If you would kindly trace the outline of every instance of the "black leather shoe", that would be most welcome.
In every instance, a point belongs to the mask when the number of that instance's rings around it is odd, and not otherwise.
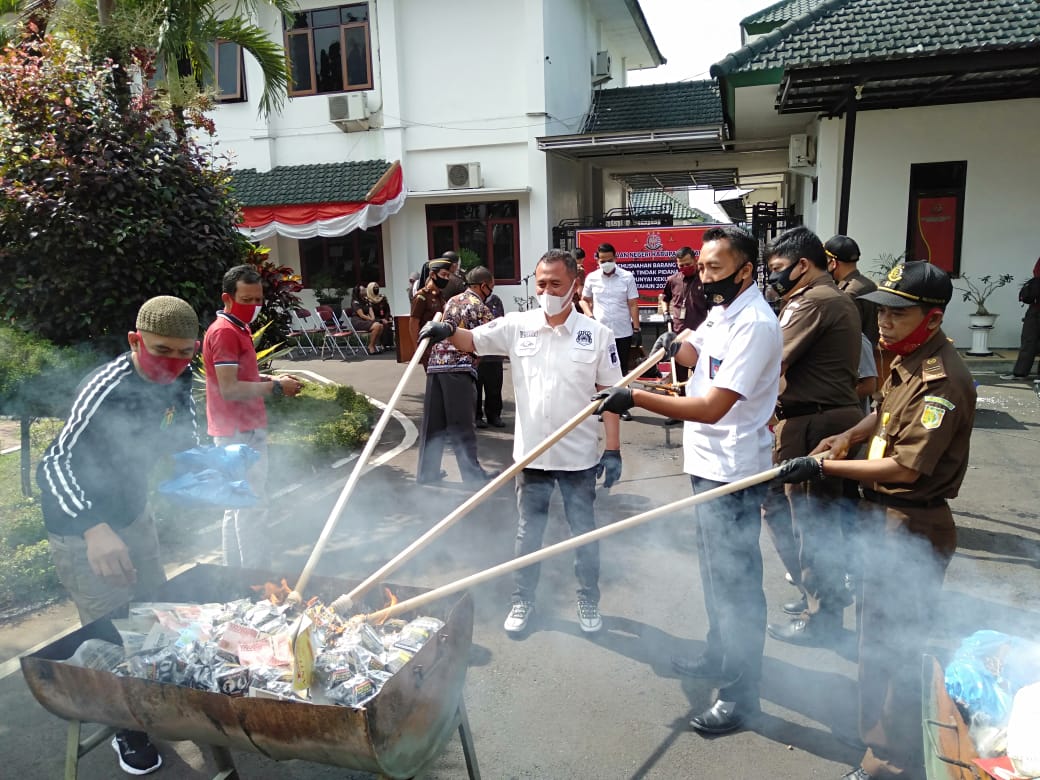
[[[743,718],[736,710],[728,715],[714,706],[693,717],[690,721],[691,728],[700,732],[710,734],[722,734],[734,731],[743,725]]]
[[[710,678],[720,676],[722,670],[720,662],[702,655],[694,657],[673,656],[671,660],[672,668],[680,674],[691,677],[700,678]]]
[[[789,602],[782,604],[782,609],[787,615],[798,616],[808,609],[807,600],[804,596],[802,598],[796,601]]]
[[[489,420],[489,424],[494,427],[499,428],[506,428],[506,423],[499,417],[495,418]]]
[[[673,418],[669,418],[665,420],[664,425],[669,427],[673,426],[682,425],[684,421],[677,419]]]
[[[860,767],[857,768],[842,776],[841,780],[875,780],[873,776],[870,775]]]
[[[768,624],[767,633],[776,640],[802,645],[815,646],[830,646],[838,639],[838,630],[829,628],[822,628],[814,621],[808,621],[800,618],[793,620],[786,624]]]
[[[475,427],[479,429],[484,429],[488,428],[488,423],[482,418],[478,418],[475,422]]]
[[[629,411],[623,411],[619,416],[622,421],[630,421],[633,419]]]

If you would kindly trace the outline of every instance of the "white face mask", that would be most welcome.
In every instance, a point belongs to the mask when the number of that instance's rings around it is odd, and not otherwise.
[[[572,295],[574,287],[573,282],[564,296],[556,296],[547,292],[537,295],[537,299],[540,306],[547,316],[552,317],[562,313],[572,301]]]
[[[599,266],[603,273],[607,274],[611,274],[615,271],[616,265],[616,261],[604,261]]]

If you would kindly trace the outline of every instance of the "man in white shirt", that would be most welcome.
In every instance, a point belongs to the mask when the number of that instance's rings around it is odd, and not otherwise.
[[[754,282],[758,243],[742,229],[726,225],[705,232],[698,267],[710,310],[704,323],[684,342],[676,342],[675,333],[664,333],[653,349],[663,348],[681,364],[694,366],[685,397],[674,397],[617,387],[595,396],[604,399],[598,411],[621,412],[634,405],[663,416],[684,420],[684,471],[689,474],[695,494],[757,474],[772,466],[772,439],[768,426],[779,390],[782,338],[778,321]],[[761,523],[760,506],[767,490],[763,484],[724,496],[697,507],[697,539],[701,577],[709,625],[704,655],[696,658],[673,657],[673,666],[684,675],[713,678],[719,683],[718,696],[712,707],[691,719],[690,727],[708,734],[731,732],[759,712],[759,683],[766,625],[766,604],[762,586],[762,562],[759,541]]]
[[[537,297],[541,310],[511,313],[469,331],[444,322],[429,322],[418,334],[435,342],[448,338],[458,351],[509,356],[516,404],[513,458],[518,460],[548,438],[585,407],[591,394],[620,381],[622,374],[615,344],[610,330],[574,309],[572,300],[577,278],[577,266],[571,253],[553,249],[540,259],[535,272]],[[608,413],[603,416],[606,444],[602,457],[598,457],[599,420],[590,416],[525,468],[516,478],[519,521],[514,554],[518,557],[541,549],[553,486],[559,485],[565,516],[573,536],[595,529],[593,506],[596,477],[605,472],[604,486],[611,487],[621,476],[618,416]],[[598,608],[599,549],[596,542],[576,549],[575,571],[578,582],[578,617],[581,630],[594,633],[603,627]],[[515,573],[511,610],[503,628],[512,635],[525,631],[533,612],[540,567],[536,563]]]
[[[596,257],[599,267],[587,275],[582,292],[583,300],[596,320],[609,328],[613,333],[623,373],[628,370],[631,348],[634,340],[639,338],[640,329],[638,305],[639,295],[633,274],[616,264],[614,245],[604,243],[597,248]],[[631,419],[627,412],[621,419]]]

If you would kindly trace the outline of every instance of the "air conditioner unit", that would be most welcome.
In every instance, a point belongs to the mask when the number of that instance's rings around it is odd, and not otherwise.
[[[368,129],[369,112],[367,106],[367,95],[363,92],[351,93],[328,96],[328,104],[329,120],[345,132],[349,132]]]
[[[611,58],[608,51],[598,51],[595,56],[595,60],[593,66],[592,81],[593,85],[601,84],[611,79]]]
[[[789,151],[789,168],[805,168],[815,166],[815,161],[814,138],[806,134],[794,134],[790,136]]]
[[[473,162],[467,163],[449,164],[446,166],[448,189],[455,189],[478,188],[482,186],[480,163]]]

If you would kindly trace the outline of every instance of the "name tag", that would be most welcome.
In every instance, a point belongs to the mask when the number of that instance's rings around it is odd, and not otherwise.
[[[887,446],[887,442],[885,438],[876,435],[872,438],[868,452],[867,460],[875,460],[884,458]]]

